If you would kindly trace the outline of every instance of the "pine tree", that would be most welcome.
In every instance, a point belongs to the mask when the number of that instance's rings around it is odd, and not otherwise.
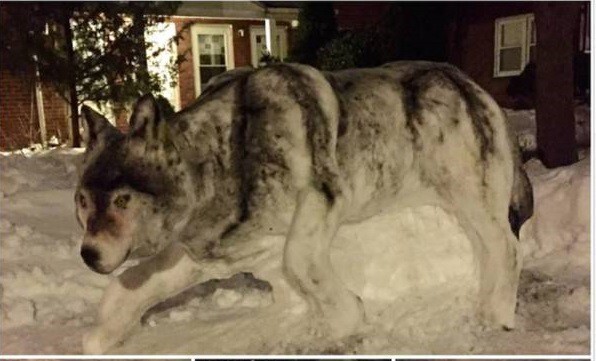
[[[117,104],[126,104],[137,98],[140,93],[157,92],[163,87],[158,78],[147,71],[145,30],[158,23],[165,21],[167,16],[173,14],[180,4],[172,2],[66,2],[62,3],[41,2],[37,3],[3,3],[0,44],[3,54],[2,65],[14,73],[28,72],[38,66],[43,82],[52,85],[70,104],[74,146],[80,146],[78,134],[78,107],[85,101],[103,102],[111,101]],[[169,71],[174,72],[173,66]]]

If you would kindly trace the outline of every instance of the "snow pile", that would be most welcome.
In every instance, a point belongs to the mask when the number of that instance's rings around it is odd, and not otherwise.
[[[390,212],[376,216],[360,224],[346,225],[340,229],[332,254],[332,261],[340,277],[351,290],[363,299],[368,322],[357,335],[338,342],[329,340],[314,332],[317,321],[306,317],[306,305],[282,280],[278,254],[263,260],[262,269],[254,275],[240,274],[226,280],[214,280],[193,288],[153,308],[143,317],[142,324],[125,343],[116,347],[112,353],[151,354],[306,354],[310,353],[409,354],[513,353],[520,354],[585,354],[589,352],[590,250],[589,233],[589,157],[571,166],[548,171],[534,159],[526,165],[534,190],[536,207],[534,218],[522,228],[521,240],[525,255],[516,321],[518,328],[511,332],[479,330],[473,321],[477,284],[471,248],[457,221],[439,208],[429,206]],[[0,216],[0,290],[2,297],[2,323],[0,342],[4,354],[69,354],[81,352],[81,333],[92,324],[102,292],[111,277],[96,274],[86,268],[79,256],[81,231],[74,217],[73,193],[81,150],[57,149],[50,151],[0,154],[0,190],[3,194]],[[282,244],[282,238],[271,237],[267,242]]]
[[[518,304],[516,321],[517,327],[513,332],[491,332],[479,334],[474,346],[475,352],[495,354],[590,354],[590,201],[590,157],[570,166],[548,170],[535,158],[525,165],[533,187],[535,203],[534,217],[521,228],[521,241],[525,256],[518,293]]]
[[[526,165],[531,182],[534,186],[535,214],[522,230],[522,240],[526,255],[520,295],[523,300],[519,312],[526,317],[525,321],[546,328],[561,329],[567,327],[569,332],[574,331],[578,340],[586,339],[589,332],[590,296],[590,205],[590,158],[586,158],[570,166],[549,170],[536,160],[529,161]]]
[[[72,157],[83,153],[83,149],[56,149],[45,151],[33,151],[26,149],[16,152],[1,152],[0,155],[0,191],[4,197],[25,190],[68,189],[76,185],[76,159],[74,163]]]
[[[2,329],[9,329],[17,326],[38,324],[49,325],[57,322],[69,325],[82,325],[85,320],[85,311],[101,294],[101,289],[105,284],[105,280],[95,277],[80,277],[80,269],[76,263],[69,267],[78,251],[77,238],[63,240],[53,239],[26,226],[17,226],[4,219],[0,220],[1,253],[0,260],[3,266],[2,283],[3,292],[2,311]],[[35,242],[37,246],[29,247],[29,242]]]
[[[545,168],[540,161],[533,159],[526,164],[526,168],[533,186],[535,202],[535,213],[530,222],[526,225],[523,239],[529,255],[534,259],[562,249],[578,247],[590,243],[590,159],[586,158],[568,167],[563,167],[552,170]]]
[[[524,110],[503,109],[510,123],[512,130],[517,134],[518,142],[522,150],[528,152],[535,151],[537,147],[536,136],[536,122],[534,109]],[[576,141],[579,146],[588,146],[590,143],[591,125],[590,120],[590,107],[586,104],[575,107],[574,111],[576,124]]]
[[[72,203],[73,188],[76,183],[76,163],[81,150],[54,149],[50,151],[3,153],[0,157],[0,189],[3,197],[0,218],[0,258],[2,264],[2,330],[25,325],[50,325],[56,323],[72,325],[80,325],[91,320],[91,315],[86,310],[96,302],[106,281],[89,273],[81,275],[81,263],[76,261],[79,250],[76,224],[73,219],[74,210]]]
[[[366,301],[364,305],[371,308],[373,303],[386,308],[388,303],[407,302],[416,294],[426,295],[444,287],[448,288],[454,285],[468,285],[468,287],[456,287],[462,298],[471,297],[476,291],[475,273],[471,246],[465,237],[456,220],[441,209],[433,206],[425,206],[381,214],[359,224],[346,225],[340,228],[332,255],[333,263],[343,281],[357,294]],[[380,311],[367,309],[367,314],[373,314]],[[402,315],[394,315],[392,321]]]

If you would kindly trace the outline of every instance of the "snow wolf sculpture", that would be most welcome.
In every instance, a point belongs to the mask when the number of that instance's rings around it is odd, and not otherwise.
[[[517,146],[508,130],[503,112],[487,93],[453,66],[424,62],[397,62],[377,68],[323,73],[305,65],[277,64],[256,70],[239,70],[214,78],[193,105],[165,120],[151,95],[140,98],[131,117],[129,134],[122,134],[91,108],[83,107],[87,146],[75,199],[77,217],[85,232],[80,255],[88,266],[99,273],[110,273],[125,261],[131,252],[153,256],[120,274],[107,288],[99,309],[97,325],[83,338],[85,352],[102,353],[126,336],[149,307],[191,286],[215,277],[223,279],[248,268],[260,245],[258,239],[266,234],[286,235],[282,267],[287,280],[309,303],[311,311],[324,320],[323,331],[336,338],[352,334],[363,319],[362,302],[341,283],[331,266],[329,247],[340,224],[362,220],[392,207],[434,204],[455,215],[472,243],[480,272],[479,317],[488,326],[513,328],[519,274],[522,262],[517,238],[520,227],[532,214],[532,190],[521,165]]]

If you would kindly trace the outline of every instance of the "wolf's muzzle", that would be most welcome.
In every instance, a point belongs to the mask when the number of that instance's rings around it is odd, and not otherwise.
[[[85,264],[92,269],[96,270],[98,259],[99,261],[99,252],[93,248],[87,246],[83,246],[80,253],[82,258],[83,258]]]

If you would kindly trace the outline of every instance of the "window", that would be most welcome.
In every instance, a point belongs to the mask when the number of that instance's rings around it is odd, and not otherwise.
[[[265,33],[265,26],[251,26],[250,30],[251,42],[251,58],[253,67],[258,67],[259,61],[264,54],[267,53]],[[277,26],[276,44],[278,51],[278,57],[282,62],[287,56],[287,40],[288,34],[287,27],[283,26]]]
[[[530,61],[535,61],[536,53],[536,33],[533,13],[514,17],[500,18],[495,21],[495,33],[494,76],[499,77],[514,76],[519,75]]]
[[[210,79],[226,71],[234,68],[232,34],[232,26],[227,24],[218,25],[208,24],[195,24],[191,28],[193,59],[195,83],[195,89],[197,97]]]

